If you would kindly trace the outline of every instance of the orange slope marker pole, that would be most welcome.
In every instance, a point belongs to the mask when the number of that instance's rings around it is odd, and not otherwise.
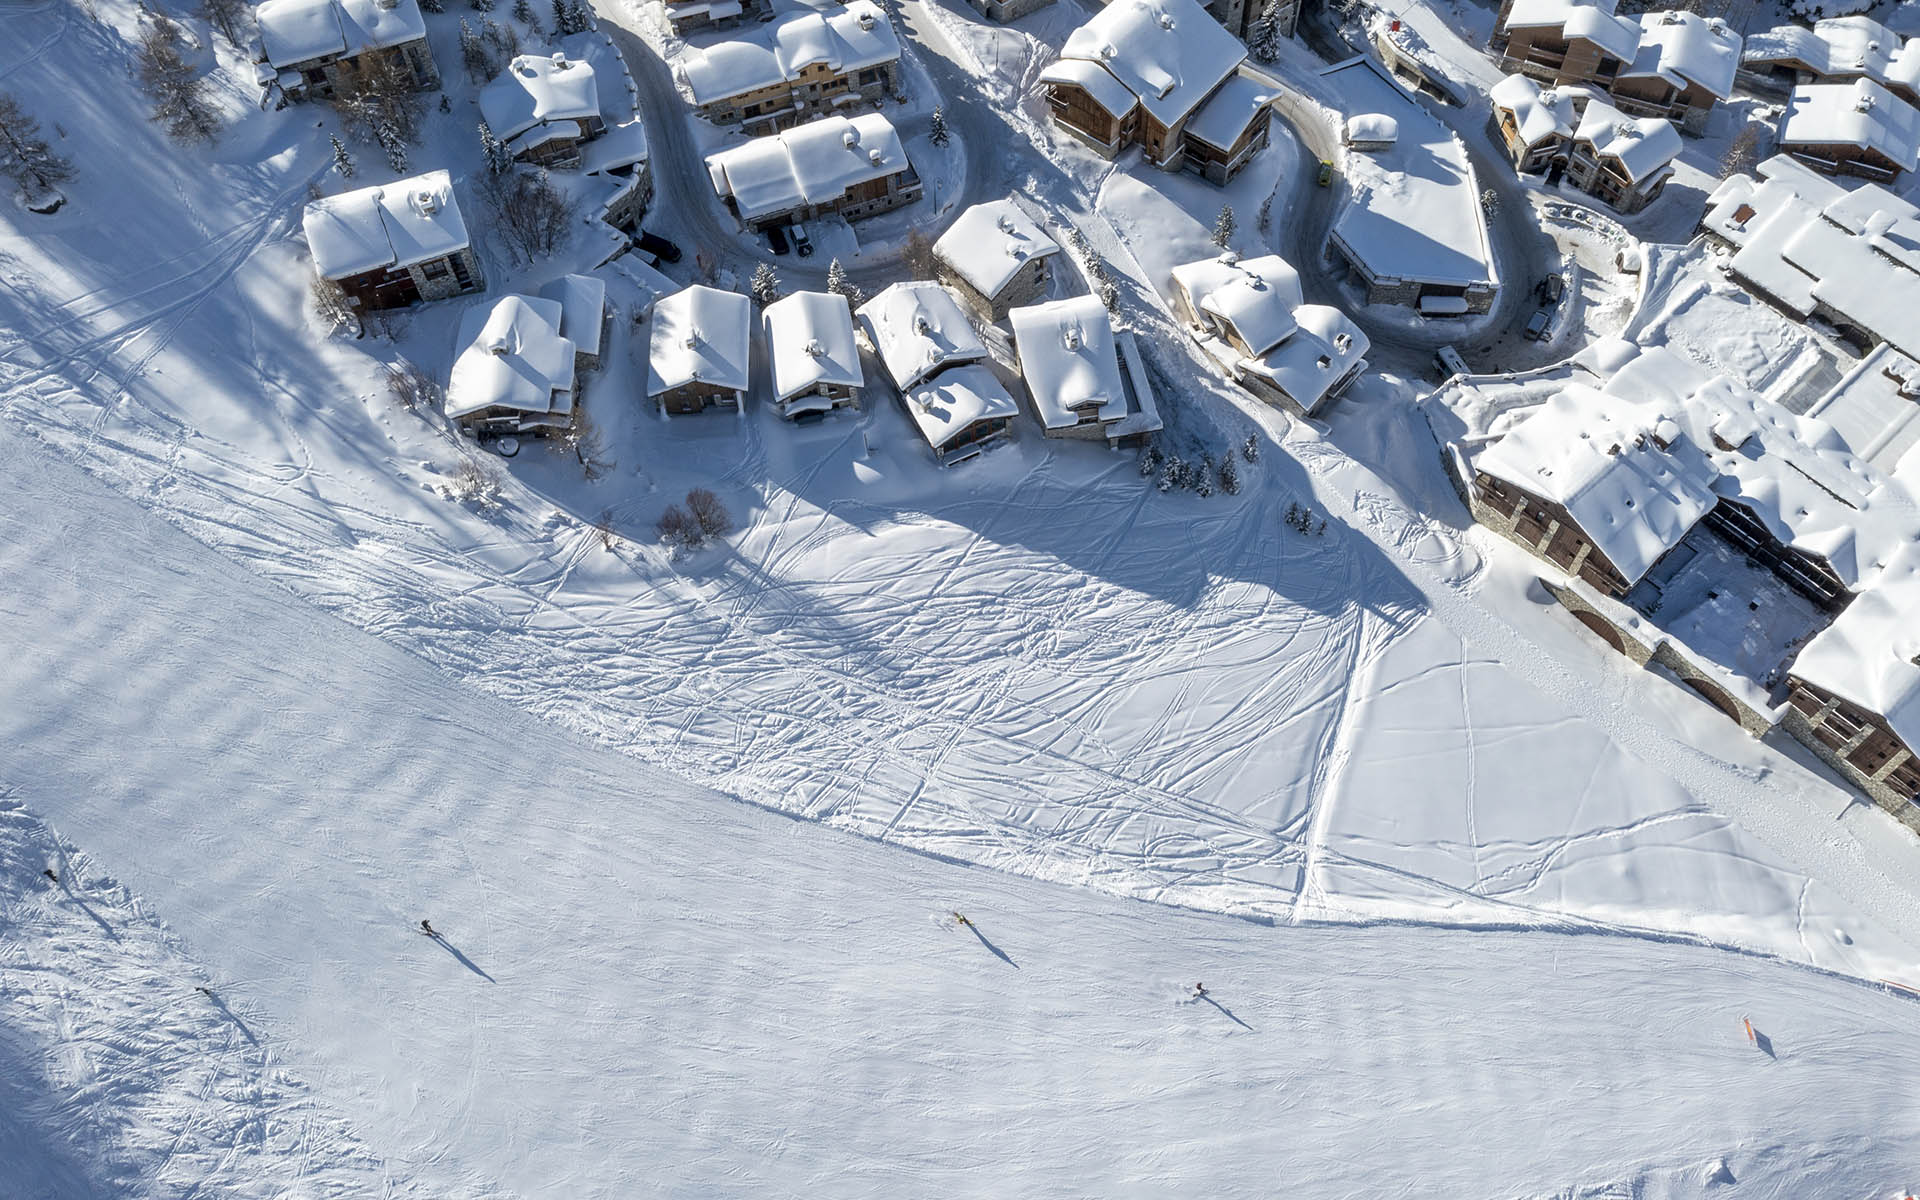
[[[1745,1029],[1746,1035],[1750,1043],[1755,1043],[1755,1037],[1750,1018],[1743,1017],[1743,1025]]]

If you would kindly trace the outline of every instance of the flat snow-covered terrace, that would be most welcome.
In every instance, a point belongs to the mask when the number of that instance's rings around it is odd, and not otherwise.
[[[1399,127],[1396,140],[1378,149],[1349,151],[1345,160],[1351,194],[1332,231],[1333,242],[1378,293],[1382,287],[1398,284],[1408,293],[1391,301],[1412,304],[1427,298],[1482,292],[1489,298],[1499,281],[1476,183],[1463,146],[1452,133],[1394,82],[1365,59],[1355,59],[1322,73],[1359,112],[1391,116]]]
[[[1754,563],[1710,530],[1696,525],[1627,597],[1634,607],[1654,620],[1664,633],[1698,655],[1765,690],[1788,657],[1830,622],[1831,616],[1787,584],[1765,565]]]

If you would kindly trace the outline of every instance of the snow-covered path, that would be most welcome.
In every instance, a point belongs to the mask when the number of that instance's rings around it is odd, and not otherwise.
[[[390,1173],[441,1195],[835,1195],[1272,1195],[1449,1195],[1698,1194],[1724,1157],[1728,1196],[1891,1195],[1920,1147],[1915,1002],[1853,981],[1757,957],[1640,937],[1380,927],[1274,927],[1120,900],[903,852],[703,792],[460,686],[440,671],[295,600],[8,433],[0,440],[0,689],[0,781],[144,898],[279,1062],[347,1120]],[[32,1162],[131,1090],[90,1086],[6,1134],[0,1153]],[[56,1060],[84,1034],[10,1025],[11,1055]],[[48,931],[16,917],[5,964]],[[77,962],[72,987],[126,986]],[[1772,1057],[1745,1043],[1743,1014],[1770,1038]],[[425,915],[448,937],[438,945],[412,928]],[[943,920],[955,908],[975,920],[978,936]],[[1193,980],[1204,980],[1217,1003],[1187,1000]]]

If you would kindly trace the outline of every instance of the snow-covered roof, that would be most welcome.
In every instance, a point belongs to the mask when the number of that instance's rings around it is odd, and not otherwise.
[[[1249,129],[1268,114],[1277,96],[1277,90],[1272,84],[1245,73],[1237,73],[1228,79],[1199,109],[1187,123],[1186,132],[1201,142],[1223,151],[1231,149]]]
[[[813,204],[830,203],[858,184],[909,170],[907,155],[892,124],[881,114],[871,113],[854,117],[830,116],[711,155],[705,160],[717,193],[732,196],[741,217],[748,220]]]
[[[917,429],[937,452],[977,423],[989,420],[1012,420],[1019,410],[1016,401],[987,367],[975,364],[959,366],[943,371],[931,381],[905,391],[906,408]]]
[[[1591,145],[1598,156],[1615,158],[1620,162],[1632,183],[1639,184],[1652,178],[1664,170],[1680,155],[1682,145],[1679,133],[1671,122],[1660,118],[1629,118],[1607,101],[1597,96],[1589,100],[1574,137]]]
[[[1920,208],[1873,183],[1849,191],[1784,154],[1759,165],[1760,182],[1746,176],[1730,176],[1711,195],[1702,225],[1738,248],[1730,264],[1736,278],[1767,293],[1775,302],[1804,317],[1820,305],[1911,355],[1920,355],[1920,324],[1912,316],[1920,310]]]
[[[371,50],[401,45],[425,37],[425,24],[416,0],[271,0],[259,6],[255,14],[268,63],[279,69],[317,60],[356,56]]]
[[[582,352],[598,355],[601,349],[602,331],[606,310],[606,283],[595,276],[571,273],[552,281],[541,289],[541,297],[561,304],[560,332]]]
[[[1506,23],[1507,29],[1546,28],[1562,28],[1564,37],[1586,39],[1619,60],[1630,60],[1639,44],[1639,28],[1632,18],[1615,16],[1615,0],[1515,0]]]
[[[1248,57],[1245,45],[1215,20],[1197,0],[1113,0],[1067,38],[1059,54],[1062,60],[1076,59],[1099,64],[1130,91],[1153,118],[1169,128],[1185,118]]]
[[[1262,356],[1241,362],[1240,369],[1268,378],[1311,415],[1316,412],[1332,388],[1356,368],[1365,368],[1364,356],[1370,348],[1370,339],[1346,313],[1328,305],[1302,304],[1291,313],[1297,327],[1291,336]]]
[[[585,120],[599,117],[600,111],[594,68],[588,63],[569,59],[562,51],[547,55],[523,55],[513,58],[503,73],[480,91],[479,99],[481,113],[496,137],[507,142],[543,123]]]
[[[1377,276],[1464,287],[1497,280],[1479,191],[1464,145],[1369,59],[1357,58],[1323,71],[1323,78],[1334,77],[1353,110],[1394,114],[1401,135],[1393,146],[1347,159],[1347,171],[1352,193],[1336,221],[1333,235]]]
[[[689,52],[674,69],[696,104],[705,104],[799,79],[805,68],[824,64],[837,76],[897,61],[901,54],[900,43],[887,15],[870,0],[852,0],[842,9],[828,13],[803,10],[725,42]]]
[[[560,47],[570,60],[584,63],[593,69],[600,116],[610,126],[623,124],[638,116],[638,89],[625,60],[609,34],[599,30],[588,30],[561,38]]]
[[[1047,429],[1070,428],[1080,422],[1085,409],[1096,409],[1100,421],[1117,421],[1128,413],[1127,393],[1109,315],[1097,297],[1079,296],[1010,310],[1009,317],[1021,372],[1040,420]]]
[[[980,203],[965,210],[933,245],[933,253],[967,284],[988,298],[996,297],[1020,269],[1036,259],[1059,253],[1061,247],[1011,198]]]
[[[1361,113],[1348,118],[1344,127],[1344,141],[1349,145],[1365,146],[1391,144],[1398,139],[1398,123],[1393,117],[1378,113]]]
[[[695,382],[730,390],[745,391],[749,385],[749,353],[751,334],[751,304],[746,296],[696,284],[657,300],[651,320],[647,393],[650,397]]]
[[[1138,97],[1105,68],[1097,63],[1079,59],[1060,58],[1047,65],[1040,77],[1041,82],[1073,85],[1084,91],[1098,105],[1116,118],[1124,118],[1139,105]]]
[[[435,171],[398,182],[368,187],[310,202],[304,211],[303,226],[317,272],[325,278],[340,279],[385,267],[404,267],[449,255],[467,247],[470,242],[447,171]]]
[[[801,291],[785,297],[767,306],[761,315],[767,338],[770,371],[776,400],[783,402],[798,394],[825,385],[861,387],[865,381],[856,344],[851,311],[844,297],[827,293]]]
[[[1920,361],[1885,343],[1867,354],[1831,389],[1806,409],[1807,416],[1831,425],[1853,451],[1874,466],[1909,484],[1920,482],[1920,454],[1913,453],[1920,444]]]
[[[637,119],[611,127],[600,137],[581,146],[581,164],[585,174],[598,174],[621,169],[649,160],[649,146],[643,122]]]
[[[1800,652],[1790,668],[1793,675],[1884,717],[1890,727],[1911,748],[1920,749],[1920,644],[1920,547],[1910,544],[1893,553],[1879,585],[1860,595]]]
[[[576,344],[562,334],[563,306],[559,301],[510,294],[494,302],[472,305],[462,319],[456,343],[461,347],[453,365],[445,398],[446,416],[455,419],[498,407],[529,414],[564,414],[572,411]]]
[[[1475,455],[1476,468],[1567,506],[1584,531],[1630,581],[1635,580],[1717,500],[1745,506],[1778,540],[1824,560],[1847,589],[1857,592],[1877,584],[1896,548],[1920,540],[1920,512],[1903,486],[1855,454],[1832,425],[1794,413],[1660,346],[1627,358],[1599,388],[1569,382],[1542,405],[1499,415],[1508,432]]]
[[[1621,78],[1657,76],[1675,88],[1684,88],[1689,83],[1696,84],[1718,99],[1729,98],[1741,60],[1742,38],[1720,18],[1705,18],[1689,11],[1648,12],[1641,16],[1638,52],[1620,73]]]
[[[1585,91],[1589,100],[1593,94],[1590,89],[1572,88],[1545,88],[1525,75],[1513,74],[1502,79],[1489,90],[1489,97],[1495,108],[1511,113],[1521,138],[1526,145],[1533,146],[1554,137],[1571,137],[1578,117],[1575,111],[1575,96]]]
[[[946,367],[979,361],[987,357],[987,348],[973,328],[955,295],[943,285],[925,281],[910,281],[890,285],[857,310],[860,322],[896,387],[905,390]]]
[[[1262,355],[1293,334],[1297,326],[1295,311],[1304,301],[1299,273],[1279,255],[1267,255],[1244,261],[1230,253],[1173,268],[1174,284],[1184,291],[1195,310],[1229,325],[1254,356]]]
[[[1750,68],[1789,65],[1812,72],[1823,81],[1840,81],[1864,76],[1885,84],[1909,72],[1920,72],[1920,47],[1903,47],[1901,38],[1884,25],[1861,14],[1817,21],[1811,30],[1797,25],[1780,26],[1747,37],[1742,63]]]
[[[1479,456],[1474,465],[1487,474],[1562,505],[1597,549],[1628,581],[1636,581],[1714,506],[1713,471],[1694,447],[1662,448],[1656,439],[1668,417],[1659,404],[1623,402],[1584,385],[1570,383]]]
[[[1920,110],[1868,78],[1861,78],[1848,83],[1802,85],[1794,88],[1779,125],[1778,142],[1782,147],[1847,145],[1877,151],[1902,170],[1912,170],[1920,160]]]

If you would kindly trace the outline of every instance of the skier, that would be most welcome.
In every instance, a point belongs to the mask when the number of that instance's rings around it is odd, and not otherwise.
[[[428,919],[423,919],[420,924],[423,931],[427,936],[438,939],[439,935],[432,927]]]
[[[964,926],[971,927],[971,921],[966,917],[954,910],[953,915],[958,924]]]
[[[57,874],[50,868],[45,868],[42,873],[50,880],[57,884],[59,882]]]
[[[195,989],[209,998],[213,998],[213,994],[209,988],[205,986],[197,986]]]
[[[1202,982],[1197,982],[1194,986],[1194,999],[1203,998],[1208,994]]]

